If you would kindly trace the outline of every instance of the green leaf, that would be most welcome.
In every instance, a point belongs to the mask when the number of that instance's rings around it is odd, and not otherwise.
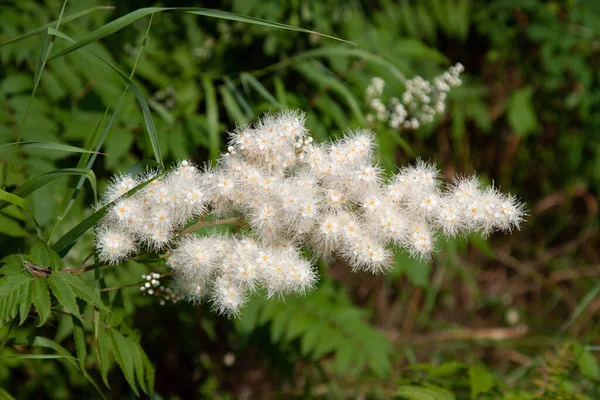
[[[476,399],[480,393],[484,393],[490,390],[495,384],[495,379],[488,371],[484,366],[471,366],[469,369],[469,373],[471,389],[471,398]]]
[[[248,84],[254,88],[263,98],[279,108],[282,108],[282,106],[272,94],[251,74],[244,72],[240,75],[241,81]]]
[[[61,151],[75,153],[94,153],[104,155],[108,155],[106,154],[92,151],[74,146],[57,143],[46,142],[30,141],[25,141],[21,142],[16,142],[5,144],[0,145],[0,149],[14,146],[32,148],[48,150],[55,151]]]
[[[437,397],[437,393],[434,391],[428,388],[411,385],[403,385],[398,387],[396,391],[396,395],[408,400],[441,400],[441,398]]]
[[[405,273],[413,284],[420,287],[425,288],[429,286],[429,280],[431,267],[429,263],[409,257],[405,252],[400,249],[397,249],[395,257],[395,264],[398,271]]]
[[[145,375],[146,384],[150,393],[154,393],[155,374],[155,370],[145,352],[140,347]]]
[[[9,193],[1,189],[0,190],[0,201],[3,202],[7,202],[15,205],[23,209],[26,209],[27,207],[23,199],[15,194]]]
[[[42,326],[46,321],[50,315],[51,311],[49,288],[44,278],[37,278],[33,280],[32,285],[33,290],[32,301],[38,313],[40,319],[37,327]]]
[[[60,359],[64,358],[69,359],[76,360],[76,358],[69,356],[60,355],[52,354],[25,354],[23,355],[15,355],[7,357],[0,357],[3,358],[7,358],[28,359]]]
[[[54,271],[60,270],[62,267],[62,261],[56,252],[55,252],[46,245],[46,243],[38,239],[30,248],[31,256],[31,261],[36,265],[42,267],[46,267]]]
[[[88,372],[87,372],[85,363],[87,356],[87,348],[85,338],[84,328],[81,321],[72,316],[73,326],[73,330],[74,338],[76,349],[80,370],[84,376],[96,389],[104,398],[104,396],[102,392]]]
[[[139,396],[139,392],[136,383],[134,372],[133,354],[135,350],[132,345],[121,333],[114,329],[109,330],[109,335],[116,360],[120,367],[129,385],[136,395]]]
[[[21,223],[0,213],[0,233],[12,237],[23,237],[27,236],[27,232],[21,225]]]
[[[340,80],[335,74],[322,64],[316,60],[312,60],[310,63],[308,62],[297,64],[294,68],[307,78],[321,86],[322,90],[331,90],[336,92],[344,98],[347,104],[361,125],[366,125],[366,120],[364,114],[360,105],[353,93]]]
[[[0,388],[0,400],[15,400],[9,393],[4,390],[5,389]]]
[[[21,289],[21,295],[19,309],[20,320],[19,325],[23,324],[27,317],[32,304],[33,298],[32,300],[33,294],[33,285],[31,280],[29,280],[25,283],[25,287]]]
[[[60,275],[60,278],[66,281],[70,286],[76,296],[84,301],[93,305],[99,308],[100,310],[109,312],[110,310],[103,304],[101,299],[91,286],[90,286],[82,279],[78,276],[68,273],[55,273],[55,275]]]
[[[58,20],[56,20],[35,29],[24,34],[10,39],[4,42],[0,43],[0,47],[12,43],[16,42],[35,35],[45,33],[49,27],[53,27],[57,25]],[[62,24],[67,23],[74,20],[86,15],[89,13],[99,10],[111,10],[115,8],[111,6],[96,6],[70,15],[62,18],[61,21]]]
[[[600,367],[598,361],[594,355],[590,352],[588,348],[577,343],[574,347],[575,353],[578,354],[577,363],[578,367],[583,375],[593,379],[596,379],[600,377]]]
[[[233,95],[230,91],[226,86],[221,86],[220,89],[221,96],[223,100],[223,104],[229,115],[231,120],[235,121],[243,125],[247,124],[248,120],[237,103]]]
[[[64,257],[68,252],[74,243],[88,230],[102,219],[108,211],[109,208],[113,205],[114,200],[95,212],[69,231],[52,246],[52,249],[60,255]],[[136,186],[120,197],[120,199],[127,198],[143,188],[148,184],[154,180],[161,177],[165,174],[162,173],[147,181]]]
[[[50,275],[47,281],[54,295],[60,304],[64,307],[71,313],[80,319],[81,317],[77,303],[75,294],[74,293],[67,281],[63,278],[62,274],[55,274]]]
[[[110,341],[105,327],[99,326],[98,331],[97,337],[96,339],[97,353],[102,379],[107,388],[111,387],[110,386],[108,380],[108,373],[110,365],[111,358],[110,349]]]
[[[38,347],[48,348],[53,350],[60,355],[69,360],[71,364],[75,366],[78,370],[79,367],[75,359],[69,351],[59,344],[52,340],[47,338],[38,336],[32,337],[20,337],[16,338],[14,343],[20,345]]]
[[[65,49],[49,58],[48,61],[58,58],[110,35],[122,29],[140,19],[153,13],[165,11],[179,11],[188,12],[192,14],[201,15],[267,26],[269,27],[290,30],[319,35],[333,39],[347,42],[341,39],[306,29],[246,16],[225,11],[200,8],[151,7],[136,10],[106,24],[94,31]]]
[[[156,131],[152,118],[149,106],[142,93],[135,83],[124,73],[118,68],[107,60],[94,52],[90,51],[91,53],[110,67],[122,78],[134,94],[141,108],[148,133],[156,160],[160,165],[164,171],[164,165]],[[75,42],[73,39],[62,33],[52,28],[48,28],[49,34],[55,35],[63,39],[73,42]],[[108,24],[103,26],[106,27]]]
[[[92,170],[73,168],[66,168],[48,172],[27,180],[24,184],[15,189],[11,194],[24,198],[46,184],[64,176],[76,175],[85,177],[90,183],[95,196],[96,198],[96,177]],[[10,203],[6,201],[0,201],[0,209],[4,208],[10,205]]]
[[[522,137],[528,134],[536,131],[538,127],[538,123],[532,100],[533,90],[531,87],[527,87],[519,89],[512,94],[508,105],[507,116],[510,127],[514,130],[517,135]]]
[[[0,279],[0,298],[10,296],[21,289],[25,284],[29,282],[30,277],[23,275],[10,275],[4,277]]]
[[[9,275],[0,279],[0,325],[5,322],[11,320],[16,317],[20,303],[22,290],[24,289],[25,285],[29,283],[30,278],[25,275]]]

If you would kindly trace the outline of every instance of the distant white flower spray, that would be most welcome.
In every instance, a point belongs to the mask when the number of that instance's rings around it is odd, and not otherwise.
[[[368,105],[372,112],[367,115],[367,119],[372,123],[377,120],[387,122],[390,127],[395,129],[414,130],[423,125],[432,123],[437,115],[445,113],[447,96],[451,88],[462,85],[460,74],[465,70],[462,64],[458,63],[442,74],[436,77],[430,82],[419,76],[413,78],[405,82],[405,91],[400,98],[392,97],[388,105],[383,102],[382,97],[386,82],[380,77],[374,77],[366,90],[366,98]]]
[[[303,253],[307,250],[327,260],[337,257],[344,259],[355,270],[379,273],[386,271],[393,262],[393,247],[400,247],[416,258],[430,259],[438,235],[455,236],[477,232],[485,236],[496,230],[508,232],[518,227],[524,216],[524,206],[512,196],[503,194],[492,188],[484,188],[475,176],[456,178],[453,184],[442,184],[435,165],[420,161],[412,166],[403,168],[389,179],[383,179],[382,172],[375,162],[375,138],[368,130],[351,131],[344,138],[328,144],[314,144],[304,125],[304,115],[299,111],[267,115],[255,125],[241,128],[232,133],[228,151],[220,157],[216,166],[201,171],[189,161],[182,161],[169,173],[157,179],[153,171],[137,177],[126,175],[117,177],[109,187],[100,206],[113,202],[106,216],[96,229],[96,246],[99,257],[105,262],[115,263],[128,259],[141,250],[152,252],[167,251],[169,265],[175,273],[173,291],[164,297],[200,302],[207,295],[217,311],[230,315],[238,313],[252,291],[263,287],[270,297],[311,290],[317,280],[315,268]],[[190,233],[195,227],[237,221],[249,228],[245,234],[200,236]],[[153,274],[140,290],[148,294],[162,288]],[[155,178],[131,197],[120,197],[133,187]],[[223,219],[211,222],[205,218],[208,213]],[[201,222],[186,228],[194,218]]]

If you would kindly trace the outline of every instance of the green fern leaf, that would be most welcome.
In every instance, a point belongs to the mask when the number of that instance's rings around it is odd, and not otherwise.
[[[73,291],[76,296],[84,301],[93,305],[104,311],[110,311],[102,302],[99,296],[92,287],[88,285],[85,281],[78,276],[72,274],[66,273],[56,273],[56,275],[60,275],[60,278],[66,281],[69,285]]]
[[[35,278],[31,284],[32,288],[32,302],[36,309],[40,319],[38,325],[38,327],[43,325],[49,317],[51,312],[50,299],[49,289],[45,279],[43,278]]]
[[[120,367],[129,385],[139,398],[139,392],[136,383],[134,372],[133,354],[135,350],[132,346],[131,342],[126,339],[121,333],[116,330],[112,329],[109,332],[109,336],[115,355],[116,360]]]
[[[81,317],[77,303],[75,294],[68,283],[63,277],[62,274],[52,274],[47,280],[48,284],[52,290],[54,295],[60,304],[64,306],[69,312],[81,319]]]
[[[96,341],[97,351],[97,355],[100,367],[102,379],[107,388],[111,388],[108,381],[108,373],[110,366],[111,360],[110,345],[110,341],[105,327],[99,327]]]
[[[19,325],[23,324],[27,317],[32,304],[33,291],[33,287],[32,280],[28,280],[25,284],[21,291],[19,310],[20,320]]]

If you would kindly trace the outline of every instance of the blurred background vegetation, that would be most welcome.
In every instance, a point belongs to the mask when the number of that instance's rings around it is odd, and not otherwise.
[[[300,108],[307,112],[307,123],[317,141],[340,136],[346,128],[368,127],[364,91],[374,76],[384,77],[388,96],[400,96],[404,85],[397,75],[432,77],[458,61],[465,65],[464,84],[451,92],[448,112],[432,125],[415,131],[398,131],[378,123],[379,159],[388,172],[419,158],[436,160],[445,175],[476,173],[526,201],[530,214],[522,230],[511,235],[495,235],[486,242],[477,237],[442,242],[431,266],[398,254],[395,269],[385,277],[351,273],[342,263],[321,268],[320,286],[309,295],[280,302],[253,299],[237,320],[216,316],[207,305],[173,304],[159,306],[156,298],[142,296],[136,286],[110,293],[113,324],[140,343],[156,370],[155,398],[389,398],[395,395],[404,399],[600,398],[599,336],[600,270],[598,199],[600,180],[600,1],[591,0],[546,1],[534,0],[315,1],[233,0],[208,1],[192,5],[225,10],[310,29],[357,43],[353,46],[319,36],[176,12],[156,13],[133,78],[150,105],[165,163],[188,158],[200,164],[216,157],[225,147],[227,131],[256,119],[265,111]],[[96,144],[124,90],[123,79],[96,58],[82,49],[47,63],[29,115],[22,129],[22,140],[63,143],[92,149]],[[99,395],[68,361],[6,358],[25,350],[6,341],[0,348],[0,386],[17,398],[89,398]],[[31,93],[44,35],[0,47],[0,143],[14,142]],[[153,156],[142,113],[132,93],[125,96],[104,143],[93,167],[100,188],[118,171],[139,171]],[[78,179],[60,178],[26,198],[44,237],[60,237],[89,214],[94,196],[86,184],[64,219],[58,221]],[[28,149],[0,148],[0,171],[4,177],[11,157],[14,163],[2,186],[9,192],[29,178],[51,171],[76,166],[79,158],[71,153]],[[63,1],[0,1],[0,43],[57,19]],[[111,20],[149,4],[142,1],[79,0],[67,3],[65,16],[100,7],[60,26],[60,30],[77,40]],[[88,47],[123,70],[131,72],[148,26],[148,16]],[[36,236],[34,227],[15,206],[0,211],[0,256],[27,251]],[[73,320],[57,313],[44,328],[0,326],[0,339],[19,334],[49,337],[74,353]],[[148,271],[166,272],[164,267],[132,262],[102,272],[108,287],[135,283]],[[127,398],[135,396],[117,367],[109,372],[110,398]],[[92,248],[90,233],[74,247],[64,263],[75,268]],[[101,374],[91,350],[86,363],[94,380]],[[162,1],[159,6],[191,6],[179,1]],[[52,54],[68,45],[57,38]]]

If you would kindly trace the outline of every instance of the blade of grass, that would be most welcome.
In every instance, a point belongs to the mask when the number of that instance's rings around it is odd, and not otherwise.
[[[243,109],[244,110],[245,118],[249,120],[253,118],[254,114],[252,109],[246,100],[243,95],[238,89],[232,80],[229,76],[224,76],[223,80],[224,80],[226,86],[233,94]]]
[[[149,106],[140,90],[131,79],[118,68],[107,60],[95,53],[87,50],[92,54],[109,66],[123,79],[134,94],[142,110],[148,133],[156,160],[160,165],[164,171],[164,165],[158,139],[152,118]],[[49,35],[50,34],[75,43],[75,40],[64,34],[52,28],[48,28]],[[146,37],[145,36],[144,42],[145,44]]]
[[[60,151],[76,153],[94,153],[104,155],[108,154],[93,151],[78,147],[74,146],[57,143],[48,142],[26,141],[21,142],[14,142],[0,145],[0,148],[5,148],[15,146],[28,147],[40,149],[44,149],[56,151]]]
[[[253,87],[263,98],[279,108],[282,108],[282,106],[279,102],[253,75],[245,72],[240,75],[242,82],[246,83]]]
[[[47,32],[47,28],[57,24],[58,20],[55,20],[26,33],[16,37],[12,38],[0,43],[0,47],[13,43],[17,42],[24,39],[40,34]],[[69,22],[73,21],[90,13],[99,10],[112,10],[115,8],[112,6],[96,6],[64,17],[62,20],[62,24],[65,24]]]
[[[89,170],[72,168],[70,169],[61,169],[48,172],[37,176],[26,181],[24,184],[13,190],[12,194],[19,197],[24,198],[46,184],[63,176],[70,175],[78,175],[83,176],[90,182],[95,197],[96,195],[96,178],[94,173]],[[0,201],[0,209],[7,207],[11,203],[4,201]]]
[[[58,253],[62,258],[66,255],[74,243],[88,230],[102,219],[116,200],[107,204],[86,218],[80,223],[70,230],[53,245],[52,249]],[[165,171],[155,177],[136,186],[120,197],[120,199],[129,197],[145,187],[147,185],[154,180],[159,178],[165,174]]]
[[[254,24],[275,28],[289,30],[318,35],[332,39],[348,43],[352,43],[345,40],[303,28],[293,26],[238,14],[220,10],[200,8],[168,7],[149,7],[136,10],[112,21],[97,29],[67,48],[52,56],[49,60],[58,58],[106,37],[130,25],[136,21],[144,17],[158,12],[169,11],[176,11],[187,12],[193,14],[206,16]]]
[[[105,128],[100,139],[96,145],[91,157],[86,154],[82,155],[78,163],[77,168],[81,168],[85,165],[85,169],[91,170],[96,159],[96,157],[105,140],[116,117],[122,103],[129,89],[129,85],[126,85],[108,123]],[[84,183],[84,176],[79,179],[70,199],[65,208],[60,214],[54,226],[48,242],[51,242],[54,234],[59,225],[69,212]],[[146,44],[153,18],[151,14],[147,28],[137,53],[135,61],[129,76],[129,80],[133,78]],[[96,137],[104,120],[110,109],[110,105],[105,109],[105,113],[97,125],[89,142],[89,147],[96,141]]]
[[[326,46],[300,53],[284,60],[261,69],[249,72],[253,76],[258,77],[263,76],[270,72],[287,68],[296,64],[300,61],[306,59],[337,56],[342,57],[354,57],[359,58],[376,65],[382,66],[389,70],[392,75],[401,82],[406,82],[406,77],[393,63],[378,55],[362,49],[353,48],[342,46]]]
[[[574,311],[569,318],[560,329],[560,333],[563,334],[568,330],[579,317],[587,308],[590,304],[600,293],[600,282],[593,287],[588,292],[584,297],[577,305]]]
[[[313,81],[321,86],[323,91],[329,88],[341,95],[346,101],[346,102],[361,125],[365,125],[366,121],[365,117],[357,100],[350,90],[326,67],[316,60],[312,60],[309,65],[307,62],[295,65],[294,68],[307,78]]]

